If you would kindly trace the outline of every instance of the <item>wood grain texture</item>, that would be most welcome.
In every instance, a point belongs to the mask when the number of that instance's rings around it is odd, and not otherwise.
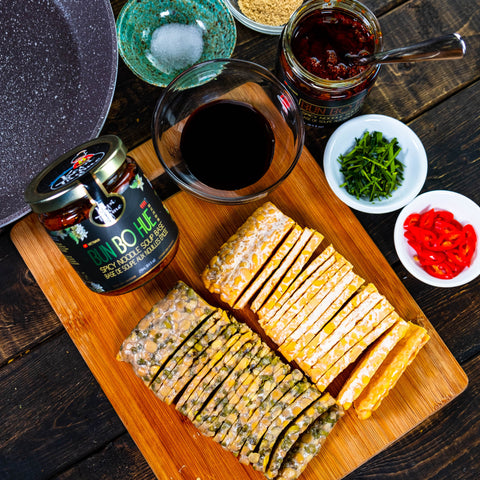
[[[223,479],[226,470],[236,479],[261,479],[262,475],[238,463],[235,458],[209,439],[202,437],[194,427],[174,410],[161,402],[137,379],[128,365],[116,361],[115,356],[121,343],[138,321],[177,279],[183,279],[207,298],[214,301],[203,288],[199,279],[199,273],[224,240],[237,228],[259,203],[232,207],[207,203],[181,192],[168,199],[165,203],[177,222],[181,233],[181,244],[176,258],[164,273],[142,288],[120,297],[104,297],[89,291],[78,278],[33,215],[18,223],[12,230],[12,239],[92,372],[156,475],[161,479],[191,479],[202,478]],[[329,188],[322,172],[306,149],[291,176],[269,198],[282,210],[300,223],[317,229],[325,235],[324,246],[330,242],[353,263],[357,272],[376,285],[404,318],[416,321],[427,328],[432,338],[375,415],[362,423],[349,411],[333,431],[324,448],[304,473],[305,480],[322,479],[329,480],[341,478],[436,412],[459,394],[467,384],[467,377],[420,309],[350,210],[336,198]],[[238,316],[256,328],[255,316],[243,310]],[[143,149],[131,153],[142,164]]]

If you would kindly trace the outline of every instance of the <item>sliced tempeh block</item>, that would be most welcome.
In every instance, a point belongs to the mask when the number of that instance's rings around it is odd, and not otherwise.
[[[238,383],[243,373],[249,370],[257,355],[261,349],[263,344],[260,337],[252,339],[250,349],[248,344],[244,345],[245,353],[242,357],[236,364],[207,403],[199,414],[193,420],[194,425],[204,433],[204,428],[207,432],[210,427],[214,423],[226,401],[228,400],[229,394],[234,392],[239,387]]]
[[[258,389],[254,397],[244,396],[245,401],[238,404],[238,416],[236,421],[222,442],[222,445],[235,455],[239,454],[242,447],[255,425],[251,420],[253,416],[260,417],[267,410],[297,383],[304,378],[303,373],[298,370],[291,371],[290,367],[284,363],[284,369],[278,371],[276,376],[270,378],[262,384],[261,388]]]
[[[240,309],[244,308],[257,291],[261,289],[266,281],[279,266],[292,249],[301,235],[303,230],[299,225],[295,225],[274,254],[267,263],[261,270],[258,275],[251,284],[242,294],[233,307],[236,309]]]
[[[359,396],[388,354],[398,342],[405,334],[409,327],[408,323],[403,320],[399,320],[377,340],[361,359],[352,371],[344,384],[337,397],[337,403],[347,410]]]
[[[277,440],[275,445],[270,454],[270,459],[268,464],[264,471],[266,477],[273,480],[277,475],[281,466],[291,447],[295,444],[297,440],[306,430],[313,423],[332,406],[335,405],[335,399],[329,393],[325,393],[299,415],[282,431]]]
[[[186,414],[192,404],[196,404],[199,392],[201,392],[201,385],[210,372],[217,364],[221,363],[222,359],[239,340],[246,334],[252,332],[245,325],[238,323],[231,325],[232,328],[232,335],[224,337],[224,340],[217,350],[210,352],[207,361],[195,375],[176,402],[176,409],[180,411],[181,413]],[[236,331],[233,330],[235,326]]]
[[[223,405],[219,405],[218,410],[212,423],[208,426],[206,435],[211,436],[216,436],[216,441],[220,441],[228,431],[236,420],[238,416],[238,411],[237,406],[246,393],[257,381],[260,382],[267,378],[270,378],[275,368],[280,369],[284,367],[279,357],[266,345],[264,345],[259,355],[258,362],[253,362],[250,368],[242,374],[238,382],[238,388],[229,392],[227,397],[223,403]]]
[[[394,310],[391,304],[384,298],[378,303],[346,333],[340,336],[336,342],[331,347],[316,363],[312,364],[312,368],[318,376],[322,369],[326,372],[339,358],[372,330],[388,315]],[[337,338],[333,333],[327,340],[331,338]]]
[[[277,324],[275,334],[272,334],[272,337],[279,346],[283,344],[308,316],[322,300],[341,280],[344,276],[352,270],[352,265],[341,256],[338,262],[331,267],[316,281],[312,285],[309,291],[305,303],[301,302],[297,305],[293,305],[285,315],[285,320],[283,317]]]
[[[168,404],[171,404],[176,394],[183,386],[188,377],[188,371],[192,365],[207,349],[214,342],[209,351],[210,352],[222,344],[224,331],[227,327],[232,325],[232,320],[225,311],[218,311],[209,317],[198,329],[193,332],[167,362],[150,386],[157,396]],[[228,334],[232,331],[230,327]]]
[[[282,408],[278,404],[277,409],[279,413],[275,416],[273,415],[265,421],[263,427],[265,431],[262,435],[261,440],[253,452],[248,455],[248,460],[256,470],[264,472],[267,468],[270,458],[271,453],[281,432],[296,418],[317,399],[321,396],[320,392],[314,386],[310,386],[296,398]]]
[[[255,334],[251,331],[242,335],[235,344],[231,346],[218,363],[212,367],[210,371],[205,377],[196,391],[187,401],[188,407],[184,404],[183,412],[189,419],[193,421],[195,417],[201,412],[211,396],[234,368],[235,366],[253,346],[252,340]]]
[[[280,346],[280,350],[289,361],[295,359],[298,354],[344,304],[359,287],[363,284],[364,280],[360,277],[350,270],[340,280],[305,319],[289,337],[285,343]]]
[[[315,245],[319,234],[313,236],[305,248],[306,253],[304,258],[300,258],[299,262],[294,264],[284,278],[257,313],[260,321],[260,325],[264,327],[270,323],[270,321],[281,307],[288,301],[292,304],[297,301],[289,299],[301,289],[303,290],[299,296],[310,286],[305,283],[311,284],[325,269],[321,270],[319,269],[335,253],[335,249],[330,245],[308,265],[302,270],[303,267],[311,256],[317,245]],[[309,245],[311,241],[316,242],[311,246],[312,252],[308,250]]]
[[[184,283],[179,280],[160,301],[155,304],[147,315],[143,317],[127,338],[123,342],[117,355],[118,360],[130,363],[136,375],[149,385],[163,365],[189,334],[193,331],[210,315],[217,309],[213,307],[197,295],[195,291]]]
[[[303,351],[298,354],[296,360],[302,363],[302,367],[307,369],[315,364],[346,334],[354,327],[356,323],[360,320],[378,303],[384,298],[377,290],[373,284],[368,284],[365,288],[361,289],[358,294],[353,297],[334,318],[330,320],[314,338],[310,342]]]
[[[279,383],[289,374],[291,370],[290,366],[286,364],[274,353],[271,364],[265,368],[259,376],[255,377],[248,387],[235,403],[234,409],[230,411],[226,419],[214,437],[214,440],[220,443],[226,448],[228,448],[245,426],[242,422],[240,417],[253,411],[269,394],[274,387]]]
[[[270,202],[266,202],[254,212],[236,232],[223,244],[218,252],[210,261],[201,276],[205,286],[210,292],[220,294],[221,300],[233,306],[238,297],[266,262],[278,245],[293,226],[295,222],[283,213],[274,205]]]
[[[365,419],[371,416],[372,412],[376,410],[392,388],[393,388],[405,370],[411,363],[417,355],[420,350],[430,338],[426,330],[422,327],[409,322],[409,327],[405,335],[395,346],[382,363],[362,393],[354,403],[354,407],[357,414],[360,419]]]
[[[343,416],[343,409],[334,404],[330,409],[313,423],[301,436],[289,451],[280,469],[276,480],[296,480],[302,473],[310,461],[318,454],[328,435],[336,424],[339,419]]]
[[[250,463],[249,454],[253,452],[268,427],[277,416],[307,390],[314,387],[299,370],[294,370],[285,380],[273,389],[271,393],[248,418],[245,418],[244,423],[247,427],[241,436],[234,443],[232,451],[234,453],[239,452],[239,458],[240,462],[246,464]]]
[[[260,309],[266,299],[280,281],[282,277],[288,270],[314,233],[314,230],[309,228],[305,228],[300,237],[288,254],[269,278],[258,294],[255,297],[250,308],[254,312]]]
[[[365,349],[400,319],[397,313],[393,311],[388,315],[371,331],[366,335],[351,348],[344,353],[340,357],[325,373],[321,373],[323,369],[316,370],[312,369],[310,372],[310,376],[318,388],[323,391],[333,380],[351,364],[362,354]]]

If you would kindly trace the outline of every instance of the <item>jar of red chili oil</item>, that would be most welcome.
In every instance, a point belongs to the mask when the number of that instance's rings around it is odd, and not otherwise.
[[[115,295],[125,293],[143,285],[163,270],[175,256],[179,243],[177,226],[137,164],[127,153],[125,146],[117,136],[103,136],[79,146],[63,155],[40,173],[27,187],[25,198],[61,251],[88,287],[97,293]]]
[[[374,14],[365,6],[355,0],[312,0],[301,7],[292,15],[281,35],[278,59],[278,75],[296,97],[307,125],[318,126],[344,121],[358,112],[378,76],[380,65],[356,66],[344,55],[348,54],[365,55],[381,51],[383,44],[379,23]]]

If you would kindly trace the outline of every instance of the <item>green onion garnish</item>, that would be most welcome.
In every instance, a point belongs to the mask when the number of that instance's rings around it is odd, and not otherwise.
[[[372,202],[379,199],[391,197],[392,193],[400,186],[404,178],[403,174],[404,166],[397,158],[401,149],[395,137],[389,143],[380,132],[369,133],[367,130],[360,139],[356,137],[354,148],[346,154],[339,156],[338,160],[341,165],[340,171],[344,176],[345,182],[339,187],[345,187],[348,193],[354,196],[358,199],[365,198]]]

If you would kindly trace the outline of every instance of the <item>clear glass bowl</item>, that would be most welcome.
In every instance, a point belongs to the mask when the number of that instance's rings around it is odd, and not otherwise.
[[[248,61],[233,59],[217,59],[196,65],[187,70],[170,83],[157,102],[152,121],[152,133],[155,150],[164,169],[180,188],[198,197],[211,202],[226,204],[242,204],[262,198],[282,183],[292,171],[299,159],[304,143],[304,126],[302,117],[296,101],[276,77],[263,67]],[[183,157],[180,146],[183,128],[190,115],[203,105],[219,99],[228,99],[242,102],[254,108],[268,121],[274,137],[274,144],[271,163],[265,174],[251,185],[235,190],[224,190],[212,187],[202,182],[194,175]],[[229,159],[227,154],[225,160],[226,166]],[[189,85],[199,85],[193,89]]]

